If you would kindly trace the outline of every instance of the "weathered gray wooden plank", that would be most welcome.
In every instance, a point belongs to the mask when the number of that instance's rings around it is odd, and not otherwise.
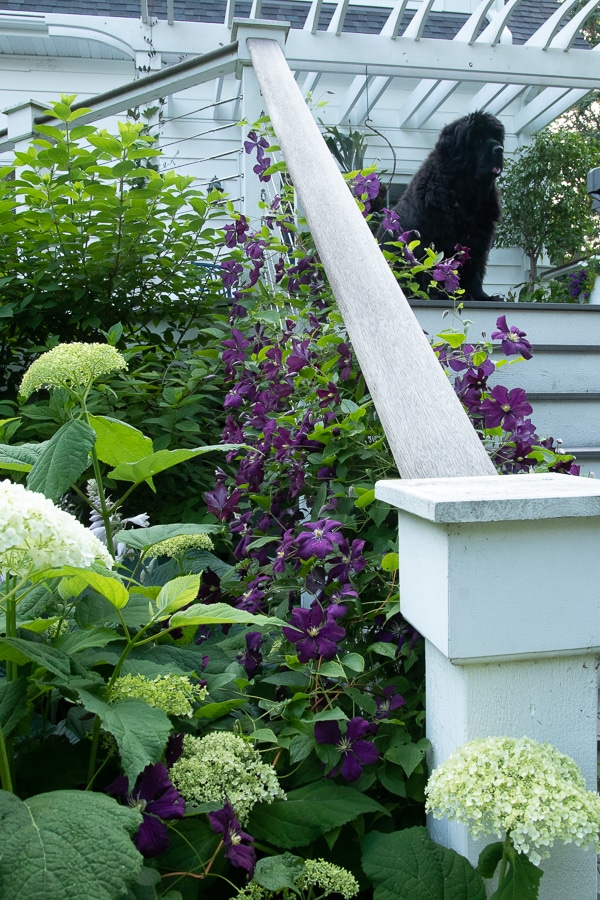
[[[389,268],[325,144],[277,42],[262,38],[248,38],[247,46],[270,118],[356,353],[401,476],[411,478],[495,474],[495,470]]]

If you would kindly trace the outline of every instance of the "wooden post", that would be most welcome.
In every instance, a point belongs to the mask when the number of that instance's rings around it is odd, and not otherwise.
[[[403,477],[422,477],[495,474],[495,469],[465,413],[339,171],[300,92],[277,41],[253,36],[251,21],[239,26],[236,34],[242,55],[246,44],[268,112],[318,250],[399,471]],[[265,22],[255,24],[264,34]]]
[[[400,595],[403,614],[426,639],[427,734],[432,744],[430,765],[433,769],[466,741],[487,736],[527,737],[551,743],[577,761],[591,790],[596,788],[596,747],[597,667],[600,650],[600,481],[550,474],[447,479],[381,481],[376,488],[377,497],[399,508]],[[544,872],[539,900],[597,900],[595,852],[558,844],[541,867]],[[474,841],[462,824],[430,819],[431,837],[476,862],[481,849],[495,838]]]

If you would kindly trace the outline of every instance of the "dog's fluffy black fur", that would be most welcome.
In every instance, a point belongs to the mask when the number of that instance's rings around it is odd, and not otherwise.
[[[465,290],[464,299],[479,300],[499,299],[488,296],[482,288],[489,250],[492,246],[496,224],[500,218],[501,208],[496,179],[503,169],[504,127],[496,117],[478,110],[443,127],[433,150],[413,177],[395,208],[400,220],[401,231],[414,231],[421,242],[421,248],[432,246],[446,257],[454,256],[456,244],[469,248],[470,258],[459,268],[460,286]],[[381,245],[391,238],[381,227],[377,236]]]

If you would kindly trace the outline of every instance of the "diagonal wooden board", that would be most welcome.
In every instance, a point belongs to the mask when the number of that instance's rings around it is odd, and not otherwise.
[[[401,476],[405,478],[422,478],[496,474],[496,470],[463,409],[354,200],[319,131],[277,41],[258,37],[249,37],[247,47],[265,104],[311,231]]]

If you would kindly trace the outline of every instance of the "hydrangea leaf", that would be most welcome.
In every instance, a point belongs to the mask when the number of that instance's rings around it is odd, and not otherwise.
[[[85,690],[78,690],[79,696],[85,708],[99,716],[104,730],[110,732],[117,741],[124,773],[129,780],[130,785],[133,785],[138,775],[147,765],[159,761],[168,739],[172,727],[169,719],[164,710],[150,706],[142,700],[132,699],[123,700],[110,704]]]
[[[191,524],[160,525],[143,528],[119,531],[115,535],[116,541],[134,549],[144,551],[156,544],[170,538],[182,535],[191,535],[217,533],[222,530],[220,526],[214,525]]]
[[[289,853],[276,856],[264,857],[257,862],[252,880],[269,891],[277,892],[287,888],[294,888],[295,883],[305,871],[305,863],[301,858]]]
[[[180,463],[215,450],[227,452],[238,449],[241,445],[233,444],[222,444],[220,445],[209,445],[194,449],[160,450],[146,456],[138,461],[121,463],[109,472],[109,477],[115,479],[139,484],[150,479],[154,476]]]
[[[156,601],[159,612],[158,618],[163,619],[187,604],[191,604],[197,598],[200,586],[200,575],[185,575],[173,579],[161,588]]]
[[[45,444],[27,444],[11,446],[7,445],[0,445],[0,469],[14,471],[29,472],[33,467],[45,447]]]
[[[28,900],[79,900],[83,897],[92,897],[96,900],[112,900],[123,895],[142,867],[143,860],[130,838],[141,822],[141,814],[136,810],[122,806],[104,794],[71,790],[42,793],[23,801],[13,794],[0,792],[0,896],[5,900],[21,900],[25,893]]]
[[[516,852],[510,845],[506,850],[508,858],[508,868],[500,886],[491,896],[489,900],[538,900],[539,887],[543,872],[529,860],[527,856]]]
[[[32,662],[54,674],[63,677],[69,676],[71,669],[70,659],[68,655],[50,646],[21,638],[3,637],[0,641],[0,659],[10,660],[22,665]]]
[[[369,812],[388,813],[381,805],[356,789],[323,780],[289,792],[285,801],[275,801],[269,804],[258,804],[251,813],[249,830],[257,840],[267,840],[272,844],[283,849],[305,846],[318,837]]]
[[[417,827],[386,834],[371,831],[363,842],[362,868],[374,886],[374,900],[413,900],[417,897],[421,900],[486,900],[486,892],[483,880],[467,859],[453,851],[437,844],[430,838],[425,828]]]
[[[90,423],[96,434],[96,451],[100,460],[112,466],[116,466],[122,463],[136,462],[152,453],[153,449],[152,440],[137,429],[124,422],[105,416],[90,416]]]
[[[57,501],[90,465],[89,452],[94,444],[96,437],[95,432],[82,420],[71,420],[62,426],[46,444],[27,477],[27,486],[30,490],[40,492],[53,501]]]
[[[116,609],[122,609],[129,601],[129,592],[116,576],[102,574],[90,569],[81,569],[70,566],[64,566],[57,570],[53,570],[44,574],[68,576],[61,586],[61,596],[66,599],[79,596],[87,587],[91,588],[109,601]]]
[[[5,738],[8,738],[14,729],[29,710],[26,700],[28,681],[25,677],[21,677],[11,682],[4,680],[0,681],[0,724]]]

